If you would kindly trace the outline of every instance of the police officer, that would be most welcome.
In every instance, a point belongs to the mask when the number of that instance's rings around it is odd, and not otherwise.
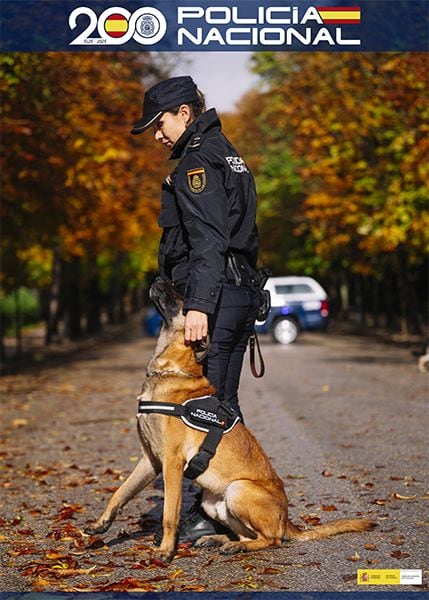
[[[155,138],[171,151],[170,159],[178,159],[178,164],[164,182],[162,188],[162,206],[158,222],[163,231],[159,249],[159,268],[161,276],[171,281],[183,298],[185,319],[185,341],[204,344],[209,333],[210,339],[204,364],[205,374],[216,389],[216,396],[222,401],[227,402],[241,414],[237,394],[245,349],[253,329],[259,304],[259,298],[254,286],[257,275],[255,271],[258,249],[258,236],[255,222],[256,208],[256,194],[253,178],[246,164],[221,131],[221,124],[214,108],[205,112],[205,99],[190,76],[183,76],[161,81],[147,91],[144,98],[142,117],[130,132],[138,135],[152,126]],[[179,539],[195,541],[198,537],[216,532],[219,528],[201,510],[194,507],[191,517],[181,530]]]

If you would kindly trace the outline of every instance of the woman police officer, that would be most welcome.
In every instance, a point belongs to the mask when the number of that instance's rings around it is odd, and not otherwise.
[[[204,372],[216,390],[216,395],[221,401],[229,403],[241,415],[237,394],[245,349],[253,329],[259,305],[259,297],[253,286],[258,249],[258,236],[255,222],[256,208],[256,194],[253,178],[243,160],[221,131],[221,124],[214,108],[205,112],[204,97],[189,75],[161,81],[145,92],[142,117],[130,132],[138,135],[153,126],[154,138],[171,150],[170,159],[178,159],[177,166],[164,182],[162,188],[162,206],[158,222],[163,231],[159,249],[159,268],[161,276],[171,281],[183,299],[185,319],[185,342],[204,342],[210,333],[210,342],[204,364]],[[180,532],[180,538],[192,541],[217,530],[217,525],[194,507],[190,518]]]

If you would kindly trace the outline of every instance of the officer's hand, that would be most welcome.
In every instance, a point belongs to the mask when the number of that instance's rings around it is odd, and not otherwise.
[[[189,310],[185,317],[185,342],[197,341],[206,338],[208,331],[208,319],[207,314],[199,311],[193,310]]]

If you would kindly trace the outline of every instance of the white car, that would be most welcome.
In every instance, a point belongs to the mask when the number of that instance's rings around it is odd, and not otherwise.
[[[282,344],[289,344],[295,341],[301,330],[321,330],[326,329],[329,312],[329,305],[327,293],[317,281],[310,277],[298,276],[286,276],[282,277],[269,277],[264,288],[270,291],[271,297],[271,310],[265,322],[256,322],[256,332],[261,333],[271,333],[275,341]]]

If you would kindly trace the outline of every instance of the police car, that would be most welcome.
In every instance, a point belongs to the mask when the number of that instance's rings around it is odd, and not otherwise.
[[[329,314],[329,304],[327,294],[320,284],[314,278],[299,276],[286,276],[282,277],[269,277],[264,288],[271,292],[271,310],[265,322],[256,322],[256,333],[270,333],[276,342],[282,344],[289,344],[295,341],[301,331],[310,330],[322,330],[326,328]]]

